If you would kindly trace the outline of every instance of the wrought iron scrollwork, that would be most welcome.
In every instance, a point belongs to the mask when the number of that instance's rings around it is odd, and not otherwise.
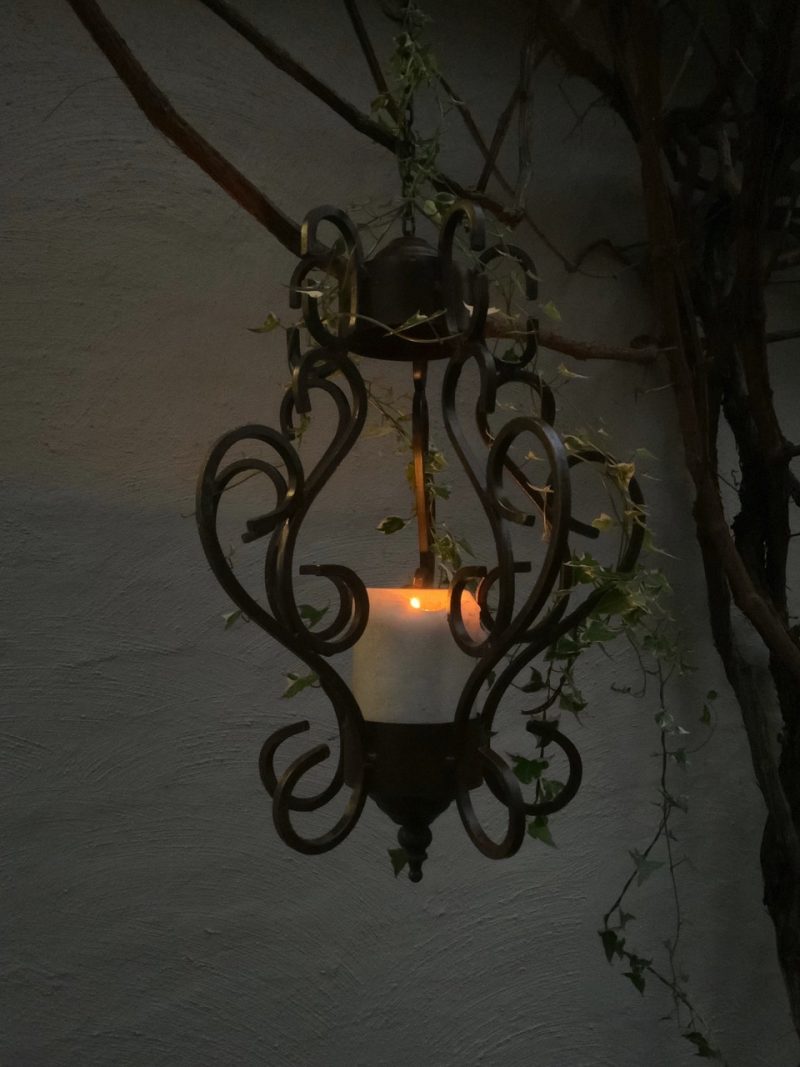
[[[597,537],[598,531],[572,514],[569,471],[579,464],[608,464],[609,457],[592,449],[568,452],[555,428],[554,395],[536,369],[538,320],[527,312],[516,357],[490,352],[484,340],[489,304],[488,268],[503,258],[522,274],[522,289],[530,305],[537,297],[536,265],[520,247],[503,243],[487,248],[483,215],[473,204],[457,203],[443,222],[437,250],[407,234],[367,261],[356,229],[346,214],[327,205],[308,214],[301,231],[301,258],[290,282],[290,306],[302,309],[303,323],[288,332],[288,362],[293,377],[280,405],[279,430],[249,424],[222,436],[212,449],[198,482],[197,516],[201,540],[212,570],[237,607],[314,672],[337,717],[340,750],[329,784],[312,795],[299,795],[298,788],[312,769],[330,757],[328,745],[315,746],[298,757],[279,775],[275,769],[276,753],[287,740],[309,730],[305,720],[278,729],[264,742],[259,761],[260,778],[272,801],[274,823],[283,841],[301,853],[318,853],[334,847],[352,830],[369,795],[401,822],[400,841],[416,842],[411,867],[415,881],[430,837],[426,824],[454,799],[467,832],[480,851],[494,859],[510,855],[521,847],[527,815],[547,815],[565,806],[578,791],[582,771],[578,750],[556,722],[533,715],[526,728],[539,743],[559,747],[567,762],[568,777],[559,795],[526,801],[508,763],[490,746],[492,727],[502,700],[523,669],[595,609],[605,590],[596,588],[570,609],[574,588],[569,536]],[[492,533],[493,557],[486,564],[462,568],[455,574],[450,593],[449,625],[455,644],[475,661],[449,725],[435,734],[442,753],[442,794],[428,797],[425,817],[418,797],[406,806],[380,791],[377,723],[365,723],[353,692],[330,660],[359,641],[370,615],[367,590],[355,571],[332,561],[294,566],[298,537],[312,505],[363,432],[369,398],[351,353],[408,362],[413,368],[412,436],[420,558],[414,584],[433,584],[433,510],[425,485],[428,442],[427,361],[446,358],[441,397],[444,425],[453,449],[474,490]],[[262,477],[275,499],[245,524],[242,541],[266,540],[264,575],[266,607],[239,582],[220,543],[217,521],[222,496],[244,478]],[[294,444],[316,397],[322,395],[336,415],[332,440],[312,470],[306,473]],[[335,592],[335,607],[326,626],[313,630],[303,617],[295,594],[295,572],[325,579]],[[487,835],[474,810],[470,793],[482,779],[507,809],[507,828],[499,842]],[[346,786],[351,790],[342,814],[328,831],[314,838],[299,834],[291,813],[313,812],[327,805]],[[545,534],[544,556],[523,597],[518,579],[533,570],[530,560],[515,559],[512,529],[538,526]],[[510,385],[525,386],[537,400],[535,415],[516,416],[495,429],[498,392]],[[467,365],[476,368],[479,384],[472,411],[480,456],[461,422],[457,400]],[[548,468],[546,481],[535,484],[514,456],[524,438],[531,437]],[[643,527],[635,523],[617,565],[621,572],[632,570],[642,543]],[[471,262],[465,269],[454,262],[455,238],[462,227],[467,229]],[[463,601],[473,591],[480,611],[481,633],[467,627]],[[230,456],[250,444],[271,451],[275,458]],[[426,322],[405,332],[409,309],[422,311]],[[336,296],[310,283],[321,275],[336,281]],[[627,492],[634,507],[642,507],[641,490],[633,479]],[[337,232],[333,248],[319,238],[323,223]],[[392,318],[379,329],[376,307]],[[311,337],[311,348],[302,350],[301,328]],[[397,281],[397,293],[386,292],[390,280]]]
[[[569,470],[579,463],[608,464],[609,456],[592,450],[568,453],[554,428],[555,408],[554,395],[535,370],[537,322],[533,315],[527,316],[523,351],[514,362],[490,354],[482,340],[473,340],[451,358],[444,377],[441,407],[450,442],[477,494],[491,528],[498,563],[493,568],[468,566],[456,573],[451,590],[450,626],[457,645],[479,659],[464,689],[454,719],[462,732],[477,712],[483,723],[488,739],[502,699],[523,670],[561,636],[571,631],[597,606],[605,591],[597,588],[567,615],[572,586],[569,541],[571,531],[595,539],[599,531],[572,515]],[[556,797],[524,802],[516,780],[505,761],[488,747],[482,749],[483,759],[491,761],[492,771],[484,776],[490,789],[509,809],[509,828],[500,843],[489,838],[476,817],[466,777],[459,778],[456,801],[464,826],[478,849],[493,858],[510,855],[519,848],[524,815],[547,815],[561,809],[577,794],[583,769],[577,748],[554,721],[531,719],[526,728],[541,744],[559,747],[567,761],[567,780]],[[530,570],[530,563],[514,559],[508,525],[531,527],[538,522],[546,526],[547,546],[535,580],[522,605],[517,606],[516,575]],[[463,368],[469,359],[478,367],[480,385],[474,408],[475,425],[488,450],[483,466],[470,447],[457,413],[457,395]],[[511,383],[524,384],[539,397],[539,417],[514,417],[494,433],[490,425],[499,389]],[[536,268],[529,256],[518,247],[497,245],[484,250],[480,245],[481,232],[472,215],[468,216],[481,269],[504,255],[515,262],[524,273],[526,298],[533,301],[537,294]],[[511,456],[512,447],[525,433],[534,437],[550,469],[545,486],[535,486]],[[477,582],[476,594],[486,635],[478,642],[467,631],[462,618],[462,597]],[[632,570],[642,544],[643,526],[634,523],[630,539],[617,565],[620,573]],[[504,489],[504,477],[510,477],[533,508],[531,512],[510,501]],[[444,226],[449,239],[439,244],[445,255],[451,253],[454,225],[462,218],[455,212]],[[634,479],[627,490],[634,505],[640,507],[644,499]],[[490,589],[495,591],[496,605],[492,611],[487,603]],[[480,285],[480,300],[486,300],[486,285]]]
[[[330,756],[328,746],[318,746],[294,760],[279,779],[274,770],[275,752],[286,739],[309,728],[306,721],[279,730],[264,742],[259,763],[262,782],[273,799],[273,820],[282,839],[296,850],[312,854],[334,848],[354,827],[365,800],[365,758],[360,743],[361,712],[348,685],[327,659],[356,643],[367,623],[369,604],[363,581],[351,570],[338,564],[303,565],[297,573],[318,575],[329,580],[338,597],[338,608],[328,626],[313,632],[301,616],[294,592],[294,553],[300,529],[308,511],[338,465],[358,438],[366,415],[366,387],[356,367],[341,350],[310,349],[294,366],[293,380],[281,408],[281,433],[266,426],[248,425],[223,435],[211,450],[198,482],[197,517],[202,545],[213,572],[236,605],[252,620],[301,660],[316,675],[336,714],[341,739],[338,760],[330,783],[314,796],[298,797],[295,789],[310,769]],[[242,540],[248,542],[269,537],[265,558],[266,609],[237,579],[219,540],[217,517],[223,496],[240,478],[255,474],[264,475],[275,492],[274,506],[246,522]],[[333,399],[338,417],[334,436],[322,458],[307,476],[292,441],[297,433],[295,414],[308,414],[315,389]],[[342,788],[346,771],[355,784],[344,813],[331,830],[317,838],[305,838],[292,826],[290,811],[314,811],[331,801]],[[248,443],[266,445],[276,453],[276,464],[254,456],[224,462],[233,449]],[[333,363],[346,382],[351,395],[326,377]]]

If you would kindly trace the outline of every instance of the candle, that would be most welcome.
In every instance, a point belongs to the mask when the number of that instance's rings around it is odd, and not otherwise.
[[[440,723],[452,721],[462,689],[477,660],[457,648],[448,624],[450,591],[446,589],[388,588],[367,589],[369,600],[369,618],[364,633],[354,647],[352,689],[366,720],[378,722],[413,723]],[[466,590],[462,595],[462,614],[465,626],[476,638],[481,634],[478,604]]]

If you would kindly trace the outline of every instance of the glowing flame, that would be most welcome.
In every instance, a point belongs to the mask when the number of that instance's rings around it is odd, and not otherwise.
[[[410,598],[410,604],[412,608],[419,609],[421,608],[421,600],[415,596]]]

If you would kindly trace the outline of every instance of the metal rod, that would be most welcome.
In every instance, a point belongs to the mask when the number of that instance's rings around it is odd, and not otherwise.
[[[420,565],[414,576],[414,585],[420,587],[430,587],[434,584],[435,570],[435,561],[432,547],[434,535],[434,519],[433,496],[428,490],[426,476],[429,445],[429,424],[426,394],[427,362],[416,359],[413,363],[413,374],[414,388],[412,408],[412,442],[414,487],[417,521]]]

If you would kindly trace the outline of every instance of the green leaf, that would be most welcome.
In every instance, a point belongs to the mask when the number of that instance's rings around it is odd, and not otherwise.
[[[517,778],[524,784],[529,784],[533,781],[540,778],[542,772],[550,766],[548,760],[529,759],[516,755],[512,755],[511,758],[514,764],[513,771]]]
[[[569,711],[577,714],[585,709],[587,704],[578,690],[575,689],[571,690],[562,690],[559,699],[559,705],[560,709]]]
[[[270,312],[260,326],[253,328],[248,328],[249,332],[260,333],[266,333],[271,332],[281,325],[279,318],[274,313]]]
[[[404,848],[387,849],[390,858],[395,878],[399,875],[408,863],[408,854]]]
[[[308,604],[303,604],[299,606],[299,615],[308,622],[311,629],[322,619],[329,609],[329,604],[320,609]]]
[[[682,1036],[688,1041],[696,1047],[696,1057],[718,1060],[722,1060],[722,1056],[719,1050],[712,1047],[706,1037],[700,1031],[686,1031]]]
[[[540,781],[542,792],[544,799],[548,801],[555,799],[561,793],[564,788],[564,783],[557,780],[541,778]]]
[[[621,908],[618,909],[620,929],[624,929],[629,921],[635,920],[635,914],[624,912]]]
[[[471,557],[475,558],[475,553],[470,544],[464,537],[459,537],[455,539],[457,544]]]
[[[637,877],[637,886],[641,886],[654,872],[664,866],[663,862],[650,860],[636,850],[628,851],[636,867]]]
[[[654,461],[658,461],[658,457],[644,447],[635,448],[634,454],[639,458]]]
[[[388,535],[403,529],[408,522],[397,516],[387,516],[380,521],[376,528],[383,533]]]
[[[552,847],[557,847],[549,829],[547,816],[537,816],[529,823],[527,832],[531,837],[544,843]]]
[[[545,688],[545,681],[540,671],[536,668],[531,668],[529,681],[524,686],[520,687],[520,691],[524,693],[531,693],[538,692]]]
[[[287,687],[283,693],[282,698],[288,699],[292,698],[305,689],[315,685],[318,680],[317,674],[313,672],[303,676],[290,672],[286,676],[288,683]]]
[[[598,932],[602,942],[607,961],[611,963],[615,954],[621,957],[624,943],[624,939],[620,939],[615,931],[607,928]]]
[[[577,373],[572,371],[562,362],[557,368],[557,371],[560,376],[568,380],[577,379],[581,379],[588,380],[589,376]]]
[[[622,491],[627,491],[631,481],[635,473],[635,463],[608,463],[606,466],[607,473]]]
[[[546,316],[554,321],[558,322],[562,321],[562,317],[556,305],[550,300],[545,304],[541,306],[542,310]]]
[[[423,202],[423,211],[426,215],[431,217],[438,214],[438,206],[435,201],[428,199]]]
[[[584,626],[581,636],[583,641],[592,644],[602,643],[613,640],[618,636],[617,632],[609,627],[599,619],[592,619]]]
[[[623,614],[632,607],[632,603],[630,595],[627,590],[619,586],[615,586],[608,589],[603,595],[597,608],[598,613],[610,615]]]
[[[227,630],[231,628],[242,615],[241,609],[237,609],[233,611],[222,615],[224,623],[224,629]]]
[[[604,531],[616,525],[615,520],[605,512],[601,512],[601,514],[594,518],[591,523],[591,526],[600,531]]]

